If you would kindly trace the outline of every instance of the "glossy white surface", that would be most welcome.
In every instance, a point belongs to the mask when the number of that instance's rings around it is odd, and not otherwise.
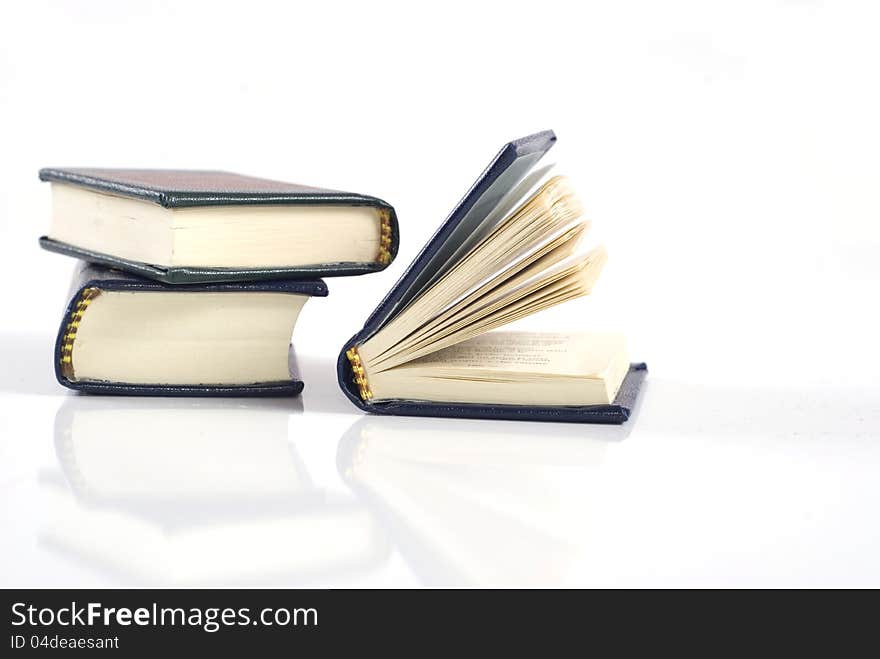
[[[507,585],[728,585],[732,586],[859,585],[879,583],[877,518],[880,417],[875,400],[859,390],[827,392],[687,385],[657,377],[649,382],[636,418],[623,427],[366,417],[351,413],[336,392],[290,401],[111,400],[47,392],[3,397],[2,485],[4,497],[3,583],[10,585],[229,584],[281,584],[326,586]],[[305,373],[313,389],[331,388],[321,362],[312,363],[314,374]]]
[[[880,54],[874,3],[504,3],[503,9],[447,3],[430,18],[379,2],[333,8],[230,4],[34,2],[0,9],[0,271],[5,285],[0,314],[0,586],[243,584],[339,586],[506,585],[666,586],[880,586],[880,367],[878,303],[880,236],[880,94],[874,82]],[[211,167],[374,194],[392,202],[400,215],[403,241],[399,259],[383,274],[329,281],[331,296],[307,303],[294,334],[307,387],[301,400],[225,401],[74,397],[53,382],[51,348],[73,263],[35,247],[49,217],[49,193],[35,175],[45,165]],[[506,140],[547,126],[558,132],[557,159],[572,177],[611,257],[592,298],[543,314],[528,327],[626,331],[633,359],[648,361],[651,373],[636,417],[624,427],[365,417],[346,401],[335,384],[335,356],[497,149]],[[498,68],[493,52],[527,40],[524,50]],[[100,76],[67,64],[99,62]]]

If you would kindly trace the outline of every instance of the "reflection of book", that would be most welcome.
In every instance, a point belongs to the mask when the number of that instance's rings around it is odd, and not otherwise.
[[[145,400],[78,397],[65,402],[55,417],[56,452],[68,481],[79,498],[103,505],[114,504],[151,507],[161,504],[178,509],[193,506],[237,507],[246,502],[293,501],[313,491],[308,475],[286,437],[290,413],[281,405],[238,404],[229,406],[182,399]]]
[[[349,497],[331,496],[315,487],[288,437],[289,410],[270,401],[223,406],[202,401],[129,399],[132,403],[120,405],[118,399],[77,398],[66,401],[56,417],[56,448],[60,465],[71,488],[44,478],[45,489],[52,500],[52,518],[42,535],[50,545],[139,581],[174,584],[259,582],[271,578],[319,578],[331,573],[357,571],[380,563],[388,553],[387,545],[368,511]]]
[[[623,439],[627,431],[622,426],[611,426],[592,436],[581,427],[553,427],[560,432],[548,433],[545,427],[507,422],[488,424],[454,420],[437,420],[428,427],[417,419],[368,417],[357,422],[343,437],[338,450],[338,468],[344,479],[382,520],[399,549],[423,581],[431,585],[550,585],[558,583],[575,550],[564,538],[572,521],[581,522],[589,513],[590,501],[567,499],[556,486],[555,477],[560,471],[574,468],[586,476],[602,462],[607,440]]]

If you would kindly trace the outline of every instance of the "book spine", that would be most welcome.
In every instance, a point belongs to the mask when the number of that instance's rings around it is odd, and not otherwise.
[[[91,303],[101,292],[97,287],[87,287],[81,291],[77,300],[71,311],[65,327],[60,345],[60,364],[62,376],[73,381],[74,374],[72,354],[78,327],[86,310]]]
[[[354,376],[354,381],[357,385],[361,399],[367,401],[374,397],[369,385],[361,359],[356,347],[353,347],[346,351],[346,355],[351,365]]]
[[[377,257],[377,262],[383,265],[388,265],[391,261],[392,230],[391,213],[389,209],[380,208],[380,238],[379,253]]]

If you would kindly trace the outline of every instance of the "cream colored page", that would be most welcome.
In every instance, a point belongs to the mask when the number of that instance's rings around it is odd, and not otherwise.
[[[576,333],[504,332],[495,331],[444,349],[400,367],[395,370],[423,369],[427,368],[438,369],[505,371],[555,376],[601,377],[613,360],[625,351],[625,342],[622,336],[612,334]]]
[[[377,208],[366,206],[304,205],[295,206],[224,206],[175,209],[173,216],[174,244],[173,265],[227,267],[278,267],[339,262],[368,263],[375,261],[379,252],[380,228],[380,214]]]
[[[628,362],[623,341],[620,336],[579,333],[563,333],[547,334],[523,332],[493,332],[440,351],[422,359],[382,372],[367,374],[375,400],[392,399],[523,405],[583,405],[606,404],[613,400],[625,374]]]
[[[390,351],[405,337],[436,317],[466,294],[500,273],[574,222],[580,216],[581,206],[563,177],[555,177],[536,195],[500,224],[435,283],[370,339],[367,352],[372,360]]]
[[[121,258],[161,265],[170,265],[172,249],[171,211],[149,202],[95,192],[71,185],[52,183],[52,223],[48,234],[53,239],[98,252],[108,252]]]
[[[504,294],[517,289],[522,285],[537,278],[561,263],[565,259],[571,256],[586,225],[578,225],[549,242],[517,264],[502,271],[415,331],[381,355],[383,359],[406,353],[423,344],[425,340],[432,340],[444,335],[444,331],[459,321],[466,322]],[[372,344],[364,347],[363,355],[375,364],[380,363],[373,355],[375,348]]]
[[[585,256],[583,262],[555,269],[543,279],[539,278],[509,294],[506,298],[495,301],[472,315],[461,319],[453,325],[422,341],[416,346],[405,347],[400,353],[385,359],[374,360],[369,342],[363,347],[362,358],[366,363],[368,371],[387,370],[472,338],[549,307],[589,293],[605,261],[604,249]]]
[[[76,379],[152,384],[244,384],[288,380],[288,346],[295,321],[305,300],[304,296],[262,292],[252,293],[189,292],[184,293],[111,291],[102,293],[92,301],[79,326],[73,345],[73,363]]]
[[[98,252],[109,253],[122,258],[164,266],[267,268],[341,262],[370,263],[376,260],[379,250],[381,227],[380,211],[372,206],[290,205],[216,206],[168,209],[147,201],[101,193],[70,185],[53,183],[53,217],[49,234],[51,238]]]

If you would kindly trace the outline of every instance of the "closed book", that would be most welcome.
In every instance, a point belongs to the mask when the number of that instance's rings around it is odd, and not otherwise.
[[[56,377],[61,384],[75,390],[105,394],[169,396],[244,396],[297,395],[303,390],[290,340],[299,312],[310,296],[327,296],[327,287],[320,279],[177,285],[168,285],[98,265],[84,263],[74,275],[70,298],[58,332],[54,358]]]
[[[219,171],[79,168],[47,168],[40,170],[40,179],[52,183],[52,219],[49,233],[39,240],[43,248],[167,283],[198,283],[356,275],[382,270],[394,260],[399,242],[397,217],[392,205],[372,196],[257,178]]]

